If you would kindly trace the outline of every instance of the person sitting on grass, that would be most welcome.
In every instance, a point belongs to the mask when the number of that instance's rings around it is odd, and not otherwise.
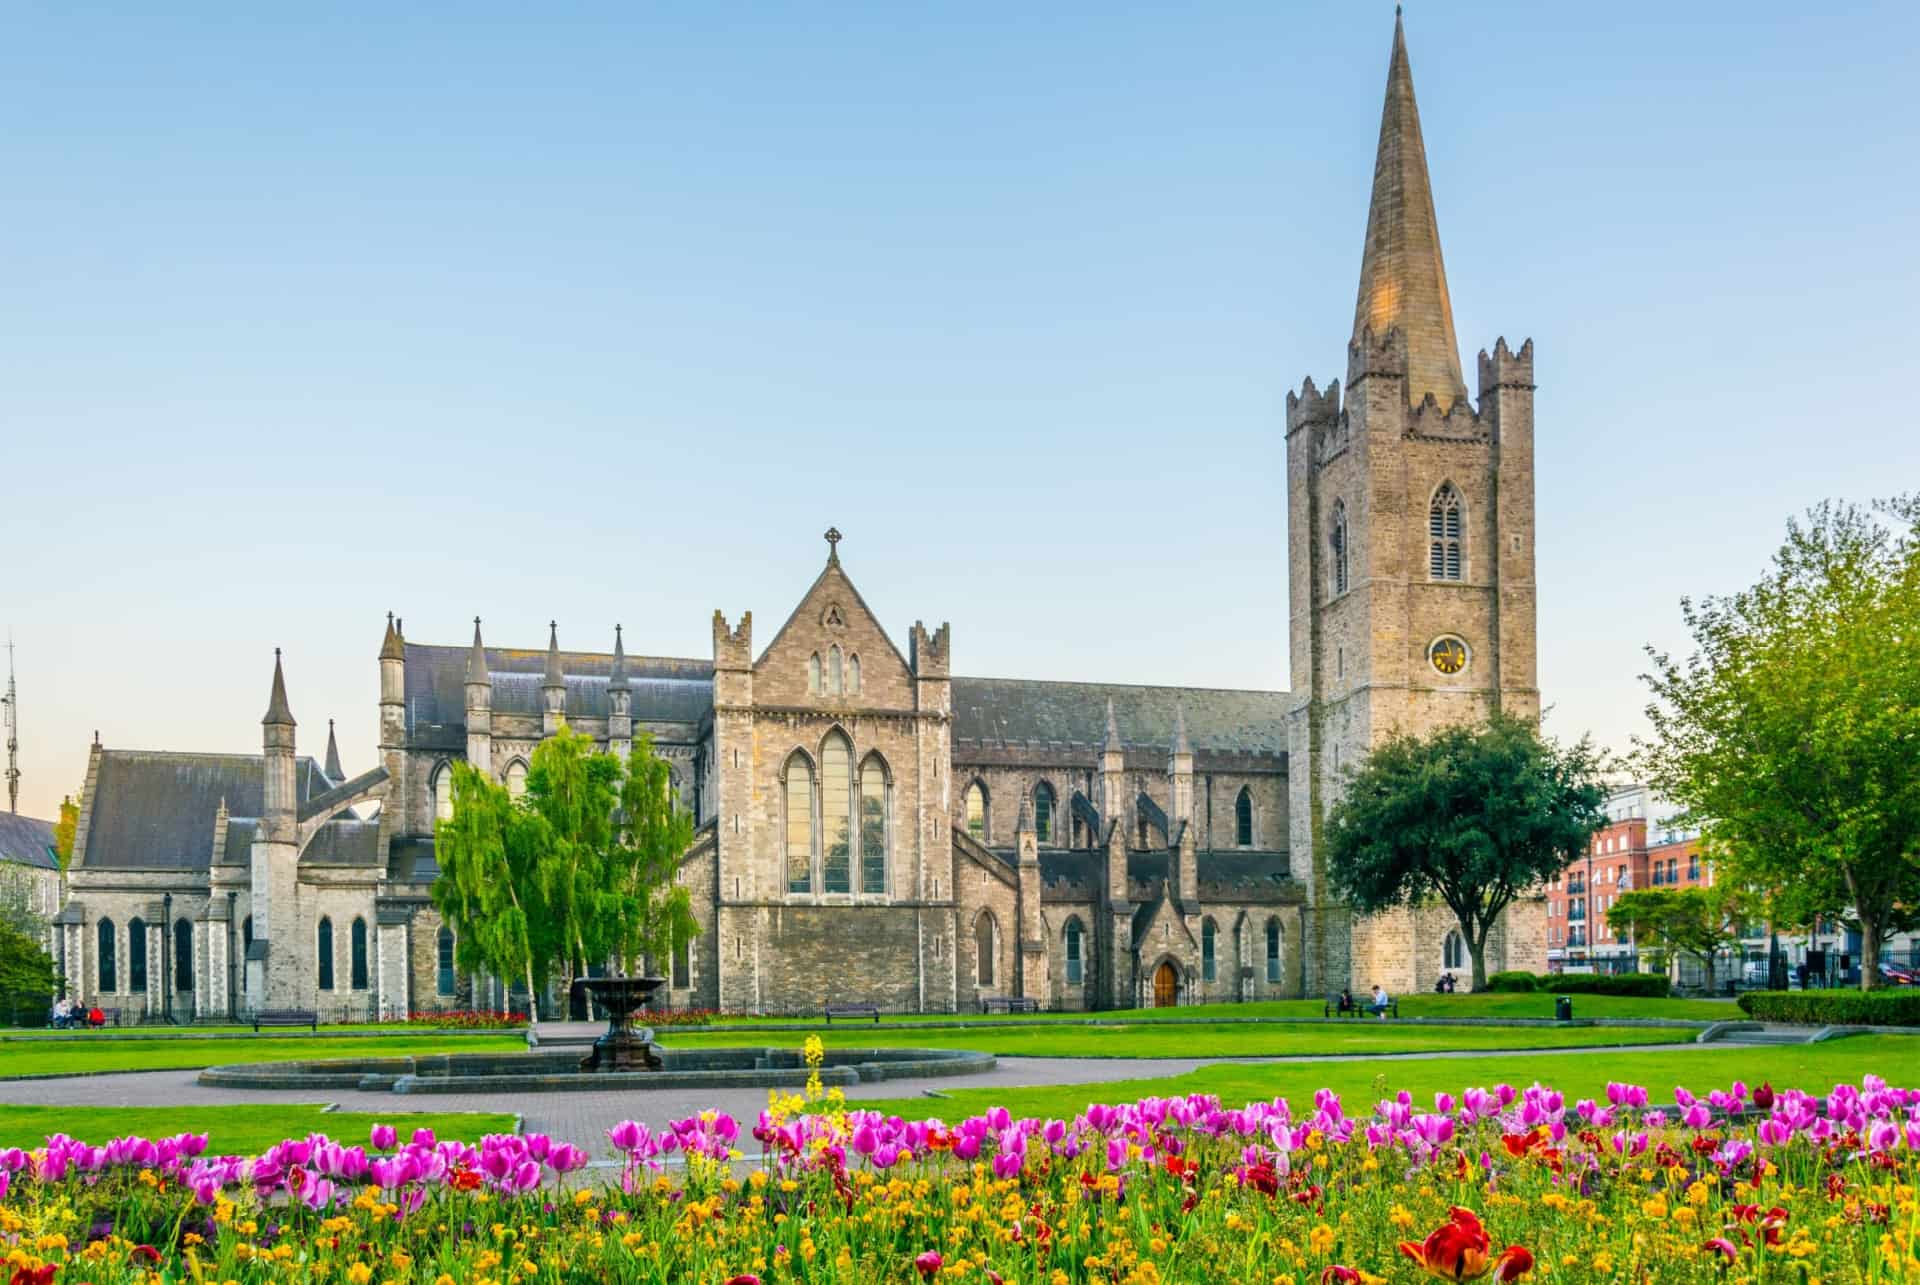
[[[1372,996],[1369,1011],[1377,1015],[1381,1020],[1385,1020],[1390,998],[1387,993],[1379,984],[1375,983],[1372,989]]]

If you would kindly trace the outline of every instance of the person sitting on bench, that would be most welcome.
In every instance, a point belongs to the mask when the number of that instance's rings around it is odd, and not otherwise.
[[[1342,1014],[1354,1012],[1356,1007],[1354,999],[1349,988],[1343,988],[1337,999],[1336,1014]]]
[[[1386,1020],[1386,1013],[1391,1001],[1388,995],[1377,982],[1373,987],[1369,1011],[1377,1016],[1382,1020]]]

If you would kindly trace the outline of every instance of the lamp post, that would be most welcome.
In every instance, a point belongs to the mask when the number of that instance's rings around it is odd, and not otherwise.
[[[162,1016],[170,1024],[172,1020],[172,971],[170,951],[172,942],[171,913],[172,893],[163,894],[162,975]]]

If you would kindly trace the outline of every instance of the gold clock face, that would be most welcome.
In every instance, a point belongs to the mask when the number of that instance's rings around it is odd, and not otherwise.
[[[1469,656],[1465,644],[1458,638],[1447,637],[1435,640],[1429,647],[1429,661],[1437,672],[1448,676],[1457,675],[1467,667]]]

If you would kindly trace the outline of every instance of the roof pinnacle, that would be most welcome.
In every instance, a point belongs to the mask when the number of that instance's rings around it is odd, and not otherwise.
[[[609,683],[609,690],[625,690],[628,686],[621,625],[615,624],[616,637]]]
[[[1176,702],[1176,722],[1172,750],[1174,755],[1192,755],[1192,747],[1189,739],[1184,716],[1184,700]]]
[[[1110,696],[1107,703],[1106,737],[1103,748],[1109,752],[1119,752],[1122,748],[1122,743],[1117,726],[1117,721],[1113,702]]]
[[[390,610],[387,614],[386,630],[379,656],[379,660],[404,660],[404,650],[400,635],[396,629],[394,614]]]
[[[1015,829],[1016,836],[1034,831],[1035,827],[1031,798],[1023,793]]]
[[[338,784],[346,780],[341,765],[334,727],[334,721],[331,717],[328,721],[328,738],[325,755],[324,766],[325,773],[333,783]]]
[[[470,684],[475,683],[486,683],[490,681],[490,669],[482,642],[480,616],[475,616],[474,621],[474,635],[466,670],[465,681]]]
[[[281,649],[275,647],[275,662],[269,707],[262,720],[263,725],[295,726],[296,722],[290,711],[286,693],[281,658]]]
[[[830,526],[823,536],[830,546],[829,559],[829,565],[837,565],[839,561],[837,553],[837,544],[844,538],[836,527]]]
[[[560,656],[557,640],[557,622],[550,620],[550,634],[549,647],[542,687],[555,687],[564,686],[564,678],[561,667]]]

